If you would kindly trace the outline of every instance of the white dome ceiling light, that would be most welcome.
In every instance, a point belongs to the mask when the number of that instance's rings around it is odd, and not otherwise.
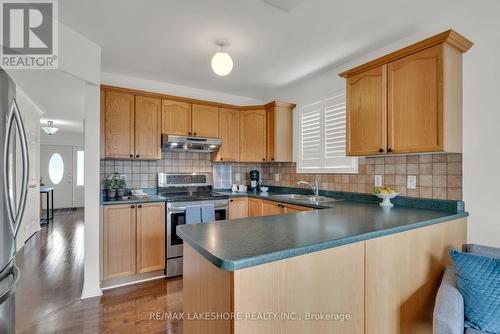
[[[47,126],[40,127],[49,135],[52,135],[56,133],[59,129],[59,128],[54,127],[54,122],[52,121],[47,121]]]
[[[221,51],[215,53],[211,61],[211,65],[213,70],[216,74],[220,76],[225,76],[232,72],[233,66],[233,61],[230,55],[223,51],[223,46],[227,46],[227,42],[223,40],[219,40],[215,42],[221,49]]]

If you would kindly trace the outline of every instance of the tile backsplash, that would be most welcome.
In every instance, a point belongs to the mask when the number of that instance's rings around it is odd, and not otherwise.
[[[462,200],[462,154],[424,154],[418,155],[383,157],[365,157],[359,158],[359,174],[297,174],[295,163],[231,163],[232,183],[241,184],[246,184],[250,183],[248,175],[249,171],[254,169],[259,170],[264,184],[268,185],[301,187],[295,183],[299,180],[312,180],[316,175],[320,183],[320,189],[325,190],[369,193],[373,191],[375,175],[381,175],[383,185],[394,188],[404,196],[428,198],[458,200]],[[210,154],[196,153],[184,153],[162,152],[162,159],[158,161],[101,160],[101,186],[106,176],[116,171],[126,176],[128,188],[156,188],[156,176],[157,172],[178,173],[204,172],[212,173],[212,164],[210,160]],[[406,189],[407,175],[414,175],[417,179],[417,189]],[[276,174],[279,174],[279,181],[275,181]]]
[[[296,174],[296,163],[263,164],[263,182],[269,185],[297,187],[296,181],[301,180],[311,181],[316,175],[320,183],[320,189],[326,190],[369,193],[373,191],[375,175],[382,175],[382,185],[396,189],[403,196],[439,199],[462,200],[462,154],[446,154],[429,154],[385,157],[359,157],[359,174]],[[416,189],[406,189],[407,175],[414,175],[417,179]],[[280,181],[275,181],[275,174],[279,174]]]

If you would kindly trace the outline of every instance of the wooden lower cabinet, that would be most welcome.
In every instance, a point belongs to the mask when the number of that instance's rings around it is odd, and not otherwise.
[[[126,204],[120,205],[108,205],[103,207],[103,279],[107,280],[165,269],[165,206],[164,202],[153,203]]]
[[[136,212],[135,205],[125,204],[127,205],[110,205],[104,207],[103,228],[103,279],[109,279],[127,276],[135,274],[136,270]]]
[[[248,217],[257,217],[262,216],[263,212],[262,207],[262,200],[254,198],[248,198]]]
[[[136,235],[137,247],[137,273],[144,273],[164,269],[165,267],[165,222],[164,218],[165,212],[165,207],[164,203],[146,203],[137,205],[137,231]]]
[[[231,198],[229,201],[229,219],[247,218],[249,213],[249,202],[247,197],[244,197],[240,198]]]
[[[313,208],[298,205],[288,204],[267,200],[264,200],[256,198],[248,198],[248,217],[256,217],[272,215],[279,215],[289,213],[314,210]],[[231,202],[230,204],[230,213],[231,211]],[[231,212],[230,215],[231,218]]]
[[[289,213],[305,211],[310,211],[314,210],[313,208],[302,206],[290,204],[283,204],[283,212],[284,214]]]
[[[262,214],[263,216],[272,215],[280,215],[284,212],[282,208],[283,204],[276,202],[269,201],[263,200],[262,203]]]

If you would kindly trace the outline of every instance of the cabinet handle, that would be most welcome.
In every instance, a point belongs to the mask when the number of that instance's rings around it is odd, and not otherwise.
[[[271,158],[271,161],[274,161],[274,158]]]
[[[223,158],[220,158],[220,161],[223,161]]]
[[[188,132],[188,135],[192,135],[192,132]]]
[[[142,208],[142,205],[138,205],[138,208]]]
[[[234,202],[234,200],[232,199],[230,199],[230,202]]]
[[[263,158],[262,161],[265,161],[267,159]]]
[[[385,150],[382,148],[381,147],[378,151],[381,153],[383,153]]]
[[[139,158],[140,158],[140,155],[137,155],[134,157]]]
[[[387,152],[388,151],[389,152],[393,152],[392,148],[388,148]]]
[[[198,134],[195,132],[192,134],[195,136]]]
[[[130,154],[129,157],[132,158],[135,156],[132,154]]]
[[[131,208],[134,209],[135,207],[135,205],[131,205]]]

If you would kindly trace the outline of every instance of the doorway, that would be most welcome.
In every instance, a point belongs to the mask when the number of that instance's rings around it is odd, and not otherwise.
[[[54,208],[73,208],[73,146],[57,145],[41,145],[40,152],[40,172],[41,182],[46,186],[54,187]]]

